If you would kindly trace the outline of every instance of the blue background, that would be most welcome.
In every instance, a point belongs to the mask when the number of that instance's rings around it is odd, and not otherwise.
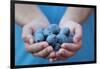
[[[82,33],[83,31],[82,38],[82,47],[75,55],[71,57],[67,60],[65,61],[59,61],[54,63],[56,63],[75,62],[90,61],[94,61],[94,46],[95,48],[94,43],[94,11],[89,17],[82,25],[83,30]],[[32,56],[32,55],[25,50],[24,44],[21,36],[22,30],[22,28],[15,23],[15,64],[18,65],[23,65],[38,64],[49,64],[50,62],[46,59],[41,58]],[[59,22],[59,21],[63,15],[65,11],[66,7],[56,6],[46,6],[40,5],[42,6],[39,6],[41,10],[46,16],[50,22],[50,23],[54,23],[58,24]]]

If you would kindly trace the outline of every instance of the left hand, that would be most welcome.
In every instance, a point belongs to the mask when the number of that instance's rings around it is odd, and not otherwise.
[[[40,20],[36,19],[38,20],[34,20],[30,23],[28,23],[23,26],[22,37],[24,41],[26,50],[34,56],[42,57],[43,58],[47,58],[49,55],[53,50],[54,49],[50,46],[49,46],[48,42],[44,41],[42,42],[34,43],[34,35],[33,35],[36,30],[40,28],[44,28],[48,27],[49,24],[48,21],[42,19]]]
[[[61,46],[60,50],[52,55],[51,56],[50,61],[54,61],[57,60],[55,61],[60,60],[65,60],[70,57],[74,55],[76,51],[77,51],[81,48],[82,40],[82,28],[80,24],[73,21],[68,21],[66,22],[60,23],[60,28],[68,27],[70,30],[70,31],[75,33],[73,39],[73,43],[63,43]],[[57,56],[54,58],[52,57]]]

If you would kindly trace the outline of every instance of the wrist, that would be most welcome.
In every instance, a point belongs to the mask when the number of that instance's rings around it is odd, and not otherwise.
[[[75,23],[82,24],[82,21],[78,18],[79,19],[71,17],[67,15],[64,15],[61,20],[59,25],[63,25],[61,24],[65,25],[67,23],[74,22]]]

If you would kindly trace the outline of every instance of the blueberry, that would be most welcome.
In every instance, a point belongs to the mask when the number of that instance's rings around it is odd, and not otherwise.
[[[37,32],[39,33],[35,32],[37,33],[34,33],[34,36],[35,42],[40,42],[45,40],[43,33]]]
[[[68,42],[68,37],[66,35],[62,34],[59,34],[55,37],[58,39],[58,43],[60,43],[60,44]]]
[[[55,43],[55,46],[53,47],[55,51],[58,51],[61,47],[62,46],[58,43]]]
[[[73,39],[74,33],[70,32],[70,34],[68,38],[68,43],[73,43]]]
[[[50,28],[45,28],[47,29],[44,29],[43,33],[45,37],[46,37],[51,34],[53,33],[48,29]]]
[[[35,31],[37,32],[34,33],[43,33],[44,29],[42,28]]]
[[[51,24],[48,28],[53,34],[58,34],[60,30],[59,26],[55,24]]]
[[[60,30],[60,34],[66,34],[64,35],[69,36],[70,32],[69,28],[63,28]]]
[[[56,36],[55,34],[50,34],[47,38],[46,40],[50,45],[54,45],[57,41]]]
[[[71,32],[70,31],[70,36],[73,37],[75,33]]]
[[[68,43],[73,43],[73,37],[68,37]]]

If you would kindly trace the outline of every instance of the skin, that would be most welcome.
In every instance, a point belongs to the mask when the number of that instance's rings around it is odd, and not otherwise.
[[[56,53],[50,45],[46,42],[34,43],[34,39],[33,35],[35,31],[39,28],[44,28],[48,27],[49,23],[46,17],[45,16],[36,5],[28,5],[16,4],[15,7],[15,18],[19,25],[21,25],[23,29],[22,36],[22,37],[24,41],[26,50],[32,54],[34,56],[38,56],[44,58],[48,58],[51,62],[61,60],[65,60],[74,55],[76,52],[77,51],[81,48],[82,40],[81,41],[82,37],[82,30],[81,23],[86,20],[92,10],[92,8],[80,8],[72,7],[68,7],[67,11],[65,11],[64,15],[61,19],[59,23],[60,28],[68,27],[72,32],[75,32],[75,34],[73,38],[74,43],[64,43],[61,45],[61,49],[57,52]]]
[[[73,38],[74,43],[64,43],[61,45],[61,49],[57,52],[53,52],[53,54],[53,56],[52,56],[51,56],[50,60],[53,61],[61,60],[65,60],[72,56],[81,48],[82,44],[82,28],[81,24],[86,20],[92,11],[94,9],[90,8],[86,8],[72,7],[68,7],[68,8],[65,13],[63,17],[61,19],[59,24],[60,28],[68,27],[71,31],[71,32],[75,32],[75,34]],[[53,57],[54,56],[57,56],[55,58]]]
[[[53,50],[54,49],[50,46],[49,46],[47,42],[34,43],[34,36],[33,35],[36,30],[40,28],[44,28],[48,27],[49,23],[47,19],[42,13],[39,8],[35,5],[20,4],[16,4],[15,7],[15,19],[17,22],[22,28],[23,29],[22,34],[22,38],[23,38],[26,50],[32,54],[34,56],[44,57],[43,58],[45,57],[46,59]]]
[[[57,52],[56,53],[56,57],[57,55],[56,60],[64,60],[74,55],[76,52],[77,51],[81,48],[82,40],[81,41],[82,37],[82,29],[81,25],[75,22],[71,21],[68,22],[60,25],[61,29],[62,28],[66,27],[70,29],[72,31],[70,32],[75,32],[75,34],[73,38],[73,43],[64,43],[61,45],[61,49]],[[53,58],[52,61],[54,61]]]

